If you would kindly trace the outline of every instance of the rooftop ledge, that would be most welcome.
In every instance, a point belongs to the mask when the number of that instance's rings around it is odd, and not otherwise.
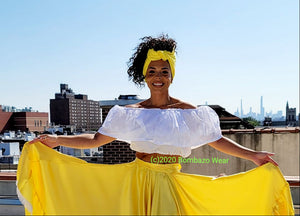
[[[16,179],[16,172],[0,172],[0,181],[15,181]],[[284,176],[286,180],[289,184],[291,186],[295,186],[299,187],[300,185],[300,177],[298,176]]]
[[[222,129],[222,133],[225,134],[243,133],[279,133],[299,133],[300,129],[299,127],[266,127],[262,128],[246,129]]]

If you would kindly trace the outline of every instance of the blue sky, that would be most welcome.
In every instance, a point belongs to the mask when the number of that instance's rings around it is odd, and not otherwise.
[[[196,105],[208,103],[220,105],[232,113],[240,106],[240,100],[243,99],[244,112],[248,112],[251,106],[254,112],[259,112],[260,96],[264,96],[264,104],[266,111],[284,110],[288,99],[290,107],[296,107],[299,113],[299,4],[297,0],[163,0],[142,1],[138,0],[45,0],[41,1],[33,0],[16,1],[2,0],[0,4],[0,73],[1,77],[0,90],[0,104],[15,106],[19,108],[28,107],[41,111],[49,112],[49,101],[59,89],[59,83],[67,83],[77,93],[87,94],[92,100],[107,100],[116,98],[121,94],[139,94],[143,99],[149,96],[148,88],[140,89],[127,80],[127,62],[142,36],[155,36],[166,32],[178,42],[178,50],[175,79],[170,89],[170,95]]]

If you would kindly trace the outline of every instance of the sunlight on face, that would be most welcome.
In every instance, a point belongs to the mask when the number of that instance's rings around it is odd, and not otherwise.
[[[167,89],[170,85],[172,82],[172,76],[170,66],[168,62],[166,61],[160,60],[156,60],[158,61],[153,61],[149,64],[146,75],[146,79],[145,80],[147,84],[150,89],[151,90]]]

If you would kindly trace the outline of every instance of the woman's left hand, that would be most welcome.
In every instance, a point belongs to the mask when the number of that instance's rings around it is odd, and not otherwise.
[[[259,151],[261,152],[256,152],[253,156],[252,160],[256,165],[260,166],[269,162],[270,162],[276,166],[278,166],[278,164],[270,157],[274,155],[274,153],[272,153],[264,151]]]

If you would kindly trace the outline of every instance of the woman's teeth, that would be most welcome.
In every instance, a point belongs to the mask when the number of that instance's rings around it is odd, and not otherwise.
[[[164,84],[162,83],[153,83],[154,86],[162,86]]]

